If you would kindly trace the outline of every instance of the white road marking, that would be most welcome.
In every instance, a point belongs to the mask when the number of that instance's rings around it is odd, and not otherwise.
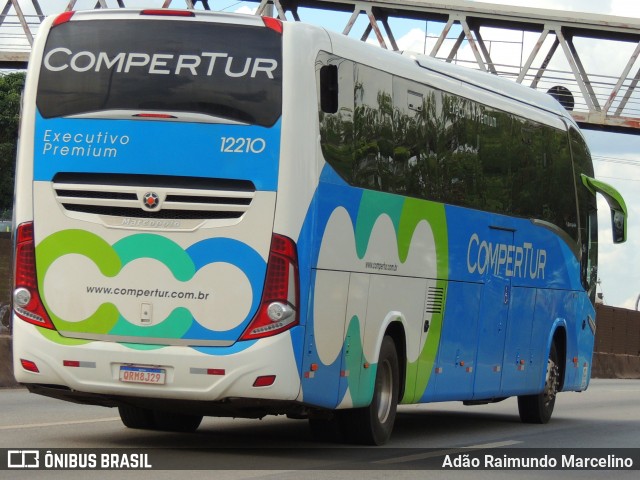
[[[522,441],[508,440],[507,441],[488,443],[455,448],[456,449],[448,449],[432,451],[419,454],[416,454],[393,458],[371,462],[377,464],[389,464],[402,463],[448,455],[452,455],[467,452],[471,450],[479,450],[506,447],[523,443]]]
[[[28,424],[14,425],[0,426],[0,430],[22,429],[47,427],[58,426],[85,424],[100,422],[120,421],[120,417],[110,417],[108,418],[101,418],[85,420],[70,421],[52,422],[48,423]]]

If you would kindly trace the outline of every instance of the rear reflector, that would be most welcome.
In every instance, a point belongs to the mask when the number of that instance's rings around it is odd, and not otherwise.
[[[225,369],[215,368],[201,368],[191,367],[190,369],[190,373],[192,374],[201,375],[222,376],[226,375],[226,371]]]
[[[257,377],[253,384],[253,387],[262,387],[271,386],[275,382],[276,376],[277,375],[268,375],[264,376],[261,376]]]
[[[20,360],[21,364],[24,369],[30,372],[37,373],[39,373],[39,370],[35,362],[29,360],[21,359]]]
[[[96,368],[96,362],[86,361],[67,360],[63,360],[63,366],[67,367],[76,368]]]

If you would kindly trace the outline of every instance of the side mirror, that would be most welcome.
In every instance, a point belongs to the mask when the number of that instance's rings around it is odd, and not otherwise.
[[[582,174],[581,176],[583,184],[594,194],[598,193],[602,194],[607,201],[611,210],[611,216],[613,236],[613,243],[617,244],[625,242],[627,238],[627,207],[620,193],[613,187],[605,183]]]

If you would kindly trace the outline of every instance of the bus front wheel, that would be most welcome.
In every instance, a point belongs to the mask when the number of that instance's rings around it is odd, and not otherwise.
[[[560,377],[560,370],[558,360],[557,348],[554,341],[551,347],[547,365],[544,388],[542,392],[536,395],[518,396],[518,404],[519,414],[522,422],[527,423],[545,424],[549,421],[552,415],[559,387]]]
[[[399,362],[394,342],[390,336],[385,336],[382,343],[377,368],[372,403],[367,407],[350,410],[343,410],[338,412],[343,433],[348,440],[354,443],[373,445],[381,445],[387,442],[390,437],[395,420],[399,389]]]

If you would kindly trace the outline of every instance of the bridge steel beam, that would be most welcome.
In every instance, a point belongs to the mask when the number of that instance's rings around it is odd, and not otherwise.
[[[640,81],[640,68],[637,64],[640,56],[640,19],[594,14],[471,2],[466,0],[449,0],[445,2],[432,0],[249,0],[257,5],[256,14],[274,15],[283,20],[314,22],[314,10],[327,10],[350,14],[345,26],[331,25],[334,29],[368,42],[372,32],[379,47],[399,50],[402,43],[394,30],[398,20],[411,20],[425,23],[425,54],[450,62],[454,62],[509,78],[536,89],[569,92],[572,97],[565,104],[573,116],[583,127],[640,134],[640,95],[637,88]],[[14,68],[25,65],[35,32],[44,17],[38,0],[0,0],[0,39],[15,38],[15,47],[5,40],[0,45],[0,68]],[[501,63],[490,47],[502,40],[486,40],[496,35],[496,31],[521,32],[520,62],[514,65]],[[619,57],[629,54],[613,72],[605,74],[591,62],[586,62],[592,45],[604,41],[608,42]],[[217,0],[148,0],[149,8],[215,9]],[[58,3],[61,11],[83,8],[125,8],[127,0],[74,0],[53,2]],[[428,25],[437,24],[435,35],[429,36]],[[609,59],[599,58],[600,62],[614,69]],[[427,40],[434,45],[427,51]],[[356,30],[364,27],[361,36]],[[4,34],[3,29],[13,33]]]

